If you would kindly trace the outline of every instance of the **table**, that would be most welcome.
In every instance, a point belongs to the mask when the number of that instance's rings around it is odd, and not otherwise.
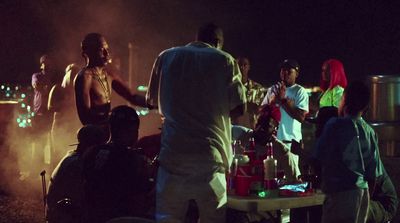
[[[278,215],[277,221],[280,222],[281,220],[281,209],[288,209],[305,207],[322,205],[326,195],[319,191],[310,196],[294,197],[277,197],[269,198],[271,197],[261,198],[254,195],[245,197],[233,195],[228,195],[227,207],[237,210],[245,212],[256,213],[268,212],[273,211],[277,211]]]
[[[228,195],[228,199],[227,206],[233,209],[248,212],[256,212],[271,211],[275,210],[296,208],[312,206],[322,205],[324,200],[325,196],[322,192],[317,192],[312,195],[300,197],[289,197],[261,198],[257,196],[247,196],[245,197],[233,195]]]

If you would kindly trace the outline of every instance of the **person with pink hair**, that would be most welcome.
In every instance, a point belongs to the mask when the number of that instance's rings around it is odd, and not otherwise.
[[[323,92],[320,98],[319,103],[319,109],[317,115],[315,136],[318,138],[321,134],[326,123],[330,118],[338,116],[338,109],[344,90],[347,85],[347,80],[342,62],[336,59],[328,59],[323,63],[322,67],[320,87]]]
[[[338,107],[343,94],[344,89],[347,85],[347,80],[346,76],[342,62],[336,59],[328,59],[323,63],[322,68],[320,87],[323,92],[319,102],[319,108],[332,106]]]

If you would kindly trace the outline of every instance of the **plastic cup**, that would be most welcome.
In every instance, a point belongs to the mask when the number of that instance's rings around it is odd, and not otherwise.
[[[239,175],[237,176],[236,177],[236,195],[241,196],[248,196],[249,194],[250,186],[252,181],[252,177],[250,176],[245,176]]]

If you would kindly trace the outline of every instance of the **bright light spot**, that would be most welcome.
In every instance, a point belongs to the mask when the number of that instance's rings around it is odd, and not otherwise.
[[[8,88],[5,90],[10,91],[10,87],[6,87]]]
[[[4,89],[6,87],[3,85],[1,85],[1,89]]]
[[[21,105],[22,108],[25,108],[26,106],[25,102],[24,104],[23,102]]]
[[[8,93],[6,93],[6,97],[10,97],[10,94]]]
[[[30,112],[31,106],[28,105],[27,108],[28,112],[29,110]]]
[[[21,98],[25,98],[26,96],[23,92],[21,95]]]
[[[146,86],[141,85],[137,87],[137,90],[142,92],[147,91],[148,87]]]
[[[33,111],[31,114],[32,118],[35,114]]]
[[[26,124],[28,122],[26,121],[28,120],[24,119],[23,118],[22,123]]]
[[[31,123],[31,119],[28,119],[27,122],[30,123]]]
[[[262,197],[262,198],[267,196],[267,195],[266,191],[262,191],[258,192],[258,197]]]
[[[20,122],[18,126],[22,128],[24,127],[24,125],[21,121],[21,124]]]
[[[17,118],[17,123],[20,123],[21,121],[21,119],[19,118]]]
[[[150,112],[147,110],[141,110],[140,112],[142,116],[144,116],[148,114]]]
[[[16,85],[15,90],[18,90],[20,88],[17,86]]]

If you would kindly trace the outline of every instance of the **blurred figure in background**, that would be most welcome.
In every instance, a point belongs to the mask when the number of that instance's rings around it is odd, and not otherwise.
[[[51,164],[56,165],[65,153],[65,148],[74,141],[75,137],[76,137],[74,133],[82,126],[79,120],[76,109],[74,96],[74,89],[73,82],[80,68],[76,64],[72,63],[67,66],[65,70],[65,74],[61,83],[58,83],[52,86],[49,96],[48,109],[52,117],[52,122],[50,138],[51,146]]]
[[[53,63],[52,59],[48,55],[44,55],[40,57],[40,72],[36,73],[32,75],[31,83],[34,90],[33,109],[34,115],[32,118],[32,134],[34,145],[34,149],[32,162],[31,166],[32,174],[38,174],[43,168],[45,164],[44,157],[45,149],[48,144],[49,134],[51,126],[52,118],[48,110],[47,106],[50,89],[53,84],[52,80],[56,78],[56,75],[53,67]]]
[[[237,60],[242,76],[242,82],[246,89],[246,93],[247,105],[246,103],[247,110],[243,115],[236,118],[232,119],[232,124],[236,125],[240,125],[249,128],[254,129],[256,123],[258,110],[261,103],[265,96],[266,90],[263,86],[249,78],[249,73],[251,66],[249,59],[245,57],[238,57]]]
[[[49,223],[63,222],[64,223],[78,223],[83,222],[83,210],[84,206],[83,197],[84,196],[82,167],[83,163],[82,159],[83,155],[90,147],[104,143],[102,140],[102,132],[100,128],[94,125],[88,125],[79,129],[77,136],[78,142],[76,149],[69,151],[65,157],[61,160],[53,172],[51,176],[47,198],[47,219]]]

